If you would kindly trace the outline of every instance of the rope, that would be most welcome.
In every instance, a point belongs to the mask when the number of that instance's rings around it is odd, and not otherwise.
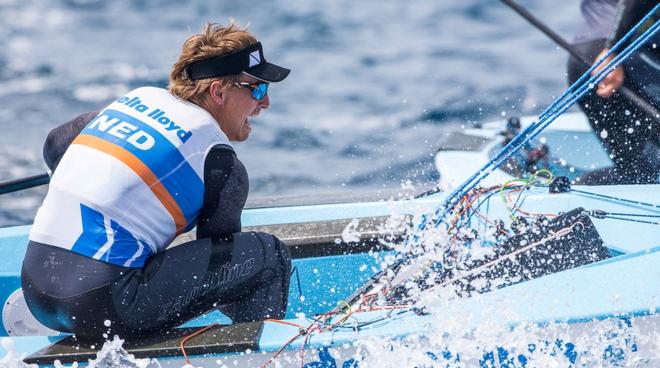
[[[304,297],[301,284],[299,272],[297,267],[295,266],[294,266],[291,272],[290,277],[291,279],[295,273],[296,276],[297,286],[298,287],[299,297]]]
[[[269,358],[264,364],[259,367],[261,368],[265,368],[269,366],[284,350],[296,340],[302,336],[306,335],[307,331],[300,330],[299,333],[291,338],[282,346],[274,353],[274,355]]]
[[[540,179],[545,179],[546,181],[545,185],[550,185],[553,179],[553,173],[546,169],[541,169],[532,174],[528,179],[518,178],[507,181],[500,189],[500,194],[502,201],[505,205],[505,206],[509,211],[511,220],[515,219],[515,214],[517,205],[521,198],[523,191],[533,185],[537,184]],[[520,182],[524,184],[519,192],[519,194],[512,206],[509,206],[506,196],[504,194],[504,190],[509,184],[514,182]],[[547,178],[539,175],[544,174],[548,176]]]
[[[571,189],[572,192],[588,195],[596,197],[618,201],[631,204],[649,207],[656,209],[660,209],[660,205],[656,204],[653,204],[645,202],[638,201],[607,195],[591,192],[575,189]]]
[[[608,212],[601,210],[591,210],[582,212],[594,218],[599,219],[612,219],[633,222],[643,223],[647,224],[656,225],[660,224],[660,223],[652,221],[642,220],[627,218],[626,217],[639,217],[656,218],[660,218],[660,215],[643,214],[633,213],[624,213]],[[625,217],[620,217],[624,215]]]
[[[359,330],[362,327],[385,320],[396,310],[399,310],[398,315],[408,312],[410,306],[406,305],[394,306],[384,306],[365,308],[359,308],[353,309],[347,302],[342,300],[338,304],[345,305],[348,309],[347,313],[339,318],[337,322],[332,322],[332,318],[341,313],[332,312],[320,315],[316,318],[306,327],[299,324],[283,320],[268,319],[264,321],[283,324],[298,328],[298,333],[285,342],[260,368],[266,368],[272,364],[288,347],[301,337],[305,337],[298,351],[301,367],[305,367],[304,355],[305,347],[309,345],[309,341],[313,334],[318,332],[329,331],[339,328],[350,328]],[[360,322],[354,326],[345,326],[346,321],[356,313],[361,312],[376,311],[379,310],[389,311],[387,316],[366,322]]]
[[[189,340],[198,335],[213,328],[221,325],[217,323],[213,323],[213,324],[207,326],[191,334],[184,337],[181,341],[179,347],[185,360],[187,364],[188,365],[192,365],[187,353],[185,349],[185,345]]]
[[[626,218],[614,216],[605,216],[605,218],[631,222],[641,223],[653,225],[660,225],[660,222],[647,221],[643,220],[639,220]]]
[[[656,218],[660,218],[660,215],[640,214],[626,213],[606,212],[607,215],[625,216],[634,217],[645,217]]]

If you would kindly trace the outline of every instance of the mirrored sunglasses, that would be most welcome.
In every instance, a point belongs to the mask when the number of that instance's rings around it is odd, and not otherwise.
[[[248,83],[246,82],[242,82],[234,84],[240,88],[248,88],[251,92],[253,98],[258,101],[261,101],[267,94],[269,83],[263,82]]]

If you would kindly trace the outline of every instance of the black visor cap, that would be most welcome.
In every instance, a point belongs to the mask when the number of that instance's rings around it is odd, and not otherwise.
[[[260,42],[240,50],[232,53],[198,61],[192,63],[186,68],[188,76],[193,80],[239,74],[243,72],[260,80],[268,82],[279,82],[286,78],[291,70],[267,62],[263,56],[263,50]]]
[[[287,77],[291,70],[266,62],[245,70],[245,73],[258,79],[268,82],[279,82],[283,80]]]

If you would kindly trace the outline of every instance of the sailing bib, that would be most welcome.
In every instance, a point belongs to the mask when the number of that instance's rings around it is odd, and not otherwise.
[[[51,179],[48,193],[36,216],[30,235],[30,240],[68,249],[91,258],[126,267],[141,267],[150,256],[164,250],[175,236],[194,227],[203,203],[204,190],[203,171],[205,158],[211,147],[220,144],[231,145],[211,115],[199,106],[179,99],[162,88],[144,87],[133,90],[108,106],[81,131],[64,154]]]

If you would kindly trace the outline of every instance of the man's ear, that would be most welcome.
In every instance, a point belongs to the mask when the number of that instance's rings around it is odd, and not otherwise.
[[[216,103],[222,105],[223,105],[225,101],[226,95],[224,91],[222,91],[221,83],[219,81],[215,81],[210,85],[209,90],[210,98]]]

